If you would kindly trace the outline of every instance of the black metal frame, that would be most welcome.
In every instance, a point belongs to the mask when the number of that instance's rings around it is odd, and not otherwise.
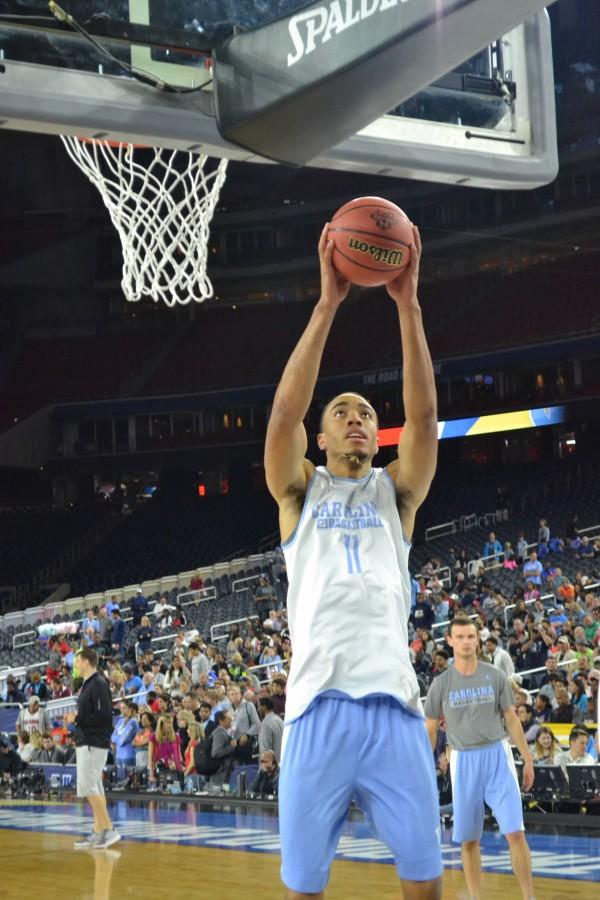
[[[209,53],[214,47],[229,38],[233,32],[233,28],[223,29],[222,33],[210,37],[206,34],[181,28],[137,24],[115,19],[103,14],[98,14],[77,23],[93,37],[128,46],[139,45],[163,49],[168,47],[179,52],[200,53]],[[0,27],[4,26],[38,32],[46,32],[63,37],[82,38],[69,24],[51,16],[47,6],[31,7],[31,12],[24,16],[22,6],[8,2],[9,8],[14,6],[16,11],[4,17],[0,11]]]

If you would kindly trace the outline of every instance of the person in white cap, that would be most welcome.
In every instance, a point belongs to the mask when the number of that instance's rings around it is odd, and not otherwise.
[[[21,709],[17,718],[15,729],[17,732],[24,731],[31,735],[35,731],[42,733],[50,731],[52,727],[49,715],[45,709],[40,706],[40,702],[38,696],[31,696],[26,707]]]

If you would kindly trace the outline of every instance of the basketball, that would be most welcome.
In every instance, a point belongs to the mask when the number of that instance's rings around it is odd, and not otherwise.
[[[370,287],[383,285],[395,279],[406,267],[410,260],[410,247],[413,241],[412,225],[407,215],[394,203],[380,197],[361,197],[348,202],[337,211],[332,220],[327,234],[334,243],[332,261],[338,272],[346,279],[356,285]]]

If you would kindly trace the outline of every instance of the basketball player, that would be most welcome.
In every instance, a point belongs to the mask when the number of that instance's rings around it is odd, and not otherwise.
[[[454,651],[454,664],[432,682],[427,698],[425,711],[431,743],[435,748],[440,716],[444,716],[450,755],[450,765],[454,806],[453,840],[461,845],[462,860],[470,900],[479,900],[481,876],[480,838],[483,830],[484,802],[490,806],[509,845],[513,869],[519,883],[524,900],[533,900],[533,888],[530,853],[524,833],[521,796],[513,756],[506,737],[507,731],[524,761],[523,787],[526,792],[531,789],[534,779],[533,763],[520,721],[515,712],[512,691],[506,675],[496,667],[478,660],[479,633],[473,621],[460,614],[451,621],[447,641]]]
[[[350,289],[332,266],[332,246],[325,227],[320,239],[321,295],[307,326],[287,364],[275,396],[266,438],[265,463],[268,487],[279,505],[280,529],[289,582],[288,607],[293,656],[287,692],[279,797],[283,879],[289,900],[308,896],[322,898],[350,801],[356,797],[378,837],[392,849],[406,900],[439,900],[442,868],[435,773],[406,636],[411,596],[408,555],[416,510],[427,494],[436,466],[437,444],[436,393],[432,365],[423,328],[417,290],[421,244],[415,227],[410,266],[387,290],[398,309],[403,352],[405,426],[396,459],[384,470],[371,467],[377,451],[378,418],[374,409],[364,397],[348,392],[336,397],[324,408],[317,445],[326,455],[326,466],[315,467],[306,457],[307,438],[303,422],[310,405],[326,340],[337,310]],[[368,306],[365,300],[365,328],[369,327]],[[355,347],[360,353],[360,335],[355,335]]]

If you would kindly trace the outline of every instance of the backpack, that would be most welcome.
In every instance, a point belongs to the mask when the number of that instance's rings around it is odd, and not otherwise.
[[[194,764],[197,774],[207,776],[215,774],[221,767],[223,759],[214,759],[212,756],[212,745],[213,733],[209,737],[198,743],[194,748],[193,752]]]

